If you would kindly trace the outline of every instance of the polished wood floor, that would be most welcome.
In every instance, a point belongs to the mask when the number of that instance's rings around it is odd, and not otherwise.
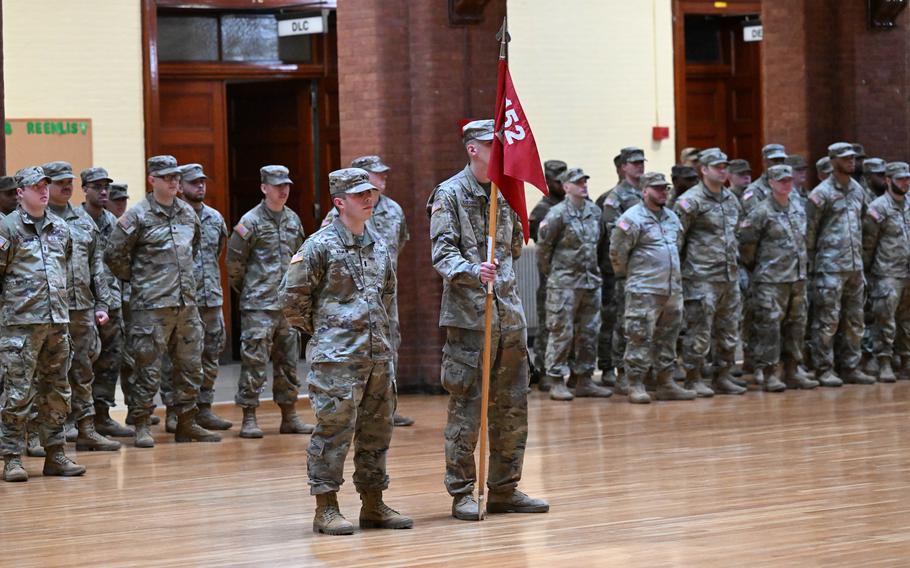
[[[411,531],[368,531],[348,537],[328,537],[310,532],[314,503],[307,491],[305,472],[305,436],[277,435],[278,410],[267,402],[264,440],[240,440],[233,430],[222,444],[177,444],[158,427],[155,450],[125,449],[116,454],[78,454],[78,460],[89,468],[85,478],[42,478],[40,458],[26,461],[32,479],[26,484],[0,484],[0,565],[21,567],[94,566],[548,566],[907,566],[910,562],[910,383],[777,394],[751,392],[743,397],[633,406],[618,398],[557,403],[532,393],[531,428],[521,489],[552,502],[550,514],[492,516],[482,523],[456,521],[449,516],[450,500],[442,488],[442,435],[446,398],[426,396],[403,396],[400,409],[418,419],[415,427],[396,429],[389,465],[392,482],[386,501],[416,518]],[[360,500],[348,482],[340,495],[343,511],[356,520]],[[222,413],[239,420],[234,406],[221,406]]]

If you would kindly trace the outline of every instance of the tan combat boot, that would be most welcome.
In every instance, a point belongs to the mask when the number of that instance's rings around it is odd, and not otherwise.
[[[77,464],[65,454],[63,445],[47,446],[47,456],[44,463],[43,470],[43,475],[48,476],[62,476],[66,477],[83,475],[87,471],[85,467]]]
[[[134,446],[138,448],[152,448],[156,444],[150,432],[149,417],[147,416],[143,416],[141,417],[135,417],[134,421],[135,425],[135,435]]]
[[[608,398],[613,395],[613,391],[609,388],[599,385],[594,382],[591,374],[582,374],[577,377],[577,382],[574,395],[579,398],[595,397],[598,398]]]
[[[191,410],[179,415],[175,435],[175,441],[179,443],[192,442],[221,442],[221,436],[198,425],[195,420],[196,410]]]
[[[669,368],[657,374],[657,380],[656,399],[665,401],[676,400],[693,400],[697,398],[697,393],[693,390],[684,389],[675,382],[673,369]]]
[[[635,404],[647,404],[651,402],[651,399],[644,386],[642,374],[636,373],[627,373],[627,377],[630,385],[629,389],[628,402]]]
[[[177,430],[178,416],[177,410],[171,407],[166,407],[165,428],[166,433],[176,433]]]
[[[382,501],[382,491],[366,491],[361,494],[362,505],[359,518],[359,525],[361,529],[369,529],[373,528],[388,529],[410,529],[413,525],[413,520],[401,514],[389,507]]]
[[[772,392],[774,393],[786,391],[787,386],[781,379],[781,367],[779,364],[767,370],[769,371],[763,374],[765,378],[762,385],[762,389],[766,392]]]
[[[746,393],[747,389],[734,383],[727,367],[719,367],[716,372],[716,374],[712,384],[712,389],[715,393],[720,394],[741,395]]]
[[[46,457],[46,453],[40,442],[40,438],[37,429],[37,425],[33,422],[30,421],[27,428],[26,437],[26,454],[30,457]]]
[[[256,416],[256,407],[243,407],[243,417],[239,437],[244,438],[258,439],[263,437],[263,431],[258,426]]]
[[[196,423],[205,428],[211,430],[220,430],[222,431],[230,429],[233,425],[233,423],[215,414],[212,410],[212,404],[201,403],[196,406],[198,406],[198,412],[196,416]]]
[[[280,426],[279,433],[284,434],[311,434],[314,430],[314,426],[306,423],[300,418],[296,411],[294,403],[280,405],[282,417]]]
[[[122,425],[110,417],[110,408],[105,404],[96,404],[94,420],[95,426],[95,430],[99,433],[107,437],[133,437],[135,433],[133,429]]]
[[[399,414],[396,412],[393,416],[393,425],[396,427],[407,427],[412,425],[416,422],[413,418],[408,416]]]
[[[625,368],[621,366],[617,368],[617,372],[614,391],[624,396],[628,396],[629,392],[629,382],[625,372]]]
[[[878,381],[885,383],[892,383],[896,381],[896,376],[893,370],[890,357],[883,356],[879,358],[879,370]]]
[[[337,500],[337,494],[334,492],[315,495],[317,503],[313,524],[313,531],[316,532],[331,535],[349,535],[354,533],[354,526],[341,514]]]
[[[94,418],[90,416],[78,421],[78,430],[79,434],[76,441],[76,451],[120,451],[121,443],[117,441],[109,439],[103,436],[95,430]]]
[[[699,398],[709,398],[714,396],[714,392],[703,380],[700,370],[696,369],[692,369],[686,371],[686,380],[684,385],[687,390],[694,390]]]
[[[558,377],[548,376],[551,387],[549,394],[550,400],[563,401],[570,401],[574,399],[574,395],[568,390],[564,377]]]
[[[792,361],[789,361],[784,364],[784,380],[785,384],[788,389],[800,389],[809,390],[819,387],[819,382],[800,372],[798,364]]]
[[[23,482],[28,481],[28,475],[22,464],[21,455],[5,455],[4,459],[3,480],[7,482]]]
[[[816,371],[816,379],[820,384],[821,386],[828,387],[841,387],[844,383],[842,379],[836,375],[832,369],[829,369],[822,372]]]

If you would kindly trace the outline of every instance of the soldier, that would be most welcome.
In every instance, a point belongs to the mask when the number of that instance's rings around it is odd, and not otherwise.
[[[862,233],[861,225],[864,208],[864,193],[862,187],[851,177],[855,164],[855,152],[849,143],[840,142],[830,145],[828,150],[834,170],[832,176],[812,189],[807,204],[807,247],[810,269],[813,274],[813,315],[809,347],[817,377],[822,386],[837,387],[846,382],[860,384],[872,384],[876,380],[859,370],[861,339],[864,331],[863,312],[864,289]],[[841,333],[837,338],[837,348],[840,377],[834,372],[834,339],[840,327]]]
[[[567,164],[559,160],[549,160],[543,164],[548,190],[548,195],[544,196],[531,212],[529,218],[530,237],[537,243],[539,242],[538,227],[552,207],[564,200],[565,196],[560,178],[567,168]],[[536,373],[546,373],[545,358],[548,339],[548,332],[546,322],[546,312],[547,274],[539,270],[539,283],[536,292],[536,303],[538,323],[533,345],[535,354],[534,369]],[[539,384],[540,390],[549,390],[549,385],[542,379]]]
[[[97,328],[101,344],[100,354],[93,364],[94,382],[92,386],[95,414],[94,418],[96,431],[105,436],[120,437],[133,437],[134,430],[118,423],[110,415],[110,408],[115,406],[115,391],[121,368],[124,350],[125,330],[122,309],[122,286],[120,280],[115,277],[103,260],[101,266],[110,294],[110,302],[108,306],[108,323]],[[81,175],[81,184],[86,200],[81,207],[81,212],[91,218],[98,230],[98,241],[96,245],[102,256],[118,218],[107,208],[111,183],[106,173],[102,173],[102,168],[84,170]]]
[[[877,198],[884,194],[888,187],[886,176],[886,164],[884,160],[880,158],[866,158],[863,163],[862,177],[859,184],[863,187],[867,207]]]
[[[697,395],[694,391],[681,388],[674,380],[673,374],[676,357],[676,343],[680,330],[683,310],[682,287],[678,247],[681,227],[677,216],[665,207],[668,191],[668,184],[663,173],[649,172],[642,176],[643,201],[633,206],[619,217],[611,237],[610,257],[617,277],[625,277],[626,308],[624,322],[627,343],[624,356],[625,374],[629,383],[629,403],[650,403],[651,399],[642,383],[652,368],[657,376],[657,400],[694,400]]]
[[[761,176],[750,184],[746,189],[742,195],[741,201],[745,213],[750,212],[753,207],[770,196],[771,190],[768,180],[768,169],[774,165],[783,164],[787,157],[786,151],[784,146],[780,144],[768,144],[762,148],[762,162],[764,171]]]
[[[791,167],[793,184],[793,188],[790,194],[790,199],[798,199],[805,211],[805,201],[808,199],[809,189],[806,185],[807,179],[808,165],[806,161],[802,156],[795,154],[789,154],[783,163]]]
[[[781,392],[788,388],[809,389],[817,387],[819,383],[801,375],[798,368],[802,358],[802,348],[807,316],[806,282],[808,277],[808,262],[805,245],[806,215],[801,203],[789,197],[793,190],[793,175],[791,165],[774,165],[769,168],[767,178],[772,190],[770,198],[758,204],[739,224],[739,238],[742,263],[750,272],[750,300],[752,304],[753,346],[756,369],[764,375],[763,390],[770,392]],[[783,370],[780,364],[783,352]]]
[[[70,388],[67,376],[69,362],[67,264],[72,248],[67,223],[47,210],[49,178],[39,166],[18,170],[20,207],[0,221],[0,302],[3,316],[2,337],[0,341],[0,360],[3,364],[5,405],[0,413],[3,428],[0,434],[0,451],[4,459],[3,479],[8,482],[27,481],[29,476],[22,464],[21,457],[26,445],[25,435],[26,423],[33,407],[37,407],[40,439],[47,452],[42,473],[49,476],[76,476],[84,474],[86,467],[78,465],[65,454],[64,422],[70,409]]]
[[[700,182],[697,171],[691,166],[674,165],[671,170],[671,176],[672,186],[665,207],[670,208],[677,198]]]
[[[445,440],[446,467],[445,482],[447,490],[453,497],[452,515],[461,520],[476,520],[479,516],[477,503],[472,496],[476,479],[473,453],[478,439],[481,401],[481,375],[484,341],[484,317],[478,306],[484,306],[487,284],[493,281],[494,297],[489,408],[490,433],[489,494],[487,513],[532,513],[549,511],[546,501],[531,498],[516,489],[520,480],[527,435],[527,405],[528,369],[525,320],[517,290],[513,264],[520,254],[523,237],[520,221],[502,196],[498,195],[497,230],[494,248],[495,263],[489,263],[487,230],[490,183],[487,173],[493,137],[492,119],[469,122],[463,128],[463,141],[470,163],[460,172],[434,188],[428,200],[433,265],[444,281],[439,323],[446,331],[441,377],[442,385],[450,394]]]
[[[203,329],[204,338],[201,352],[202,378],[197,405],[196,423],[209,430],[229,430],[234,424],[213,413],[214,387],[218,374],[220,357],[224,349],[226,339],[224,318],[222,310],[223,298],[219,260],[225,248],[228,236],[226,224],[220,212],[202,203],[206,194],[206,177],[202,165],[193,163],[181,166],[180,171],[181,176],[179,196],[191,206],[199,218],[201,231],[201,242],[194,259],[194,276],[196,283],[196,303]],[[162,378],[161,393],[167,407],[166,430],[173,431],[176,425],[176,414],[171,403],[173,395],[170,373],[163,373]]]
[[[147,162],[148,182],[152,188],[145,198],[120,217],[111,235],[105,254],[105,260],[115,276],[131,283],[130,311],[127,345],[135,367],[127,403],[136,428],[135,447],[150,448],[156,444],[149,430],[149,417],[155,408],[154,397],[159,389],[162,355],[168,355],[174,367],[174,405],[178,414],[175,442],[220,442],[220,436],[201,427],[195,421],[198,395],[202,380],[201,359],[203,331],[195,301],[196,284],[192,268],[200,242],[200,222],[192,208],[176,198],[180,175],[176,160],[172,155],[150,157]]]
[[[550,334],[546,355],[546,381],[551,385],[550,398],[554,400],[573,400],[573,395],[566,387],[565,376],[571,370],[576,388],[575,397],[609,397],[613,392],[592,382],[597,355],[596,343],[600,327],[601,305],[601,278],[597,255],[600,227],[600,211],[587,197],[587,175],[579,168],[572,168],[563,174],[561,183],[566,199],[552,208],[540,224],[537,261],[540,274],[547,274],[546,325]]]
[[[5,215],[11,214],[16,208],[18,204],[17,183],[13,176],[2,176],[0,179],[0,214]]]
[[[867,157],[863,144],[857,143],[852,143],[851,146],[856,155],[855,158],[855,168],[852,176],[857,182],[861,182],[862,175],[864,171],[864,163]]]
[[[238,293],[241,313],[241,369],[235,401],[243,410],[243,421],[239,435],[243,438],[262,438],[264,433],[257,424],[256,413],[260,394],[266,382],[266,367],[271,360],[273,372],[273,397],[282,414],[279,432],[283,434],[307,434],[313,432],[313,426],[303,422],[295,411],[300,387],[297,371],[300,354],[300,338],[298,330],[288,325],[278,299],[278,287],[292,256],[305,239],[303,226],[297,214],[286,206],[292,182],[287,168],[278,164],[260,168],[262,202],[244,215],[235,227],[229,241],[226,263],[230,286]]]
[[[678,165],[686,166],[695,169],[698,167],[698,159],[699,149],[692,147],[687,147],[682,150],[680,154],[680,161]]]
[[[910,166],[904,162],[887,163],[887,189],[885,194],[875,199],[865,214],[863,222],[863,252],[864,264],[871,277],[871,297],[874,322],[872,333],[874,354],[879,358],[879,382],[892,382],[896,380],[892,364],[894,354],[900,355],[901,367],[898,377],[910,380],[910,206],[905,196],[910,186]]]
[[[413,520],[386,506],[381,495],[390,482],[386,470],[386,458],[393,430],[393,415],[396,402],[393,371],[394,351],[390,320],[396,293],[396,277],[390,253],[381,237],[373,234],[367,223],[379,198],[379,189],[369,182],[369,172],[358,168],[347,168],[329,173],[329,189],[338,217],[311,237],[291,259],[287,275],[281,283],[279,295],[288,323],[313,336],[307,349],[311,365],[308,381],[309,397],[318,421],[310,442],[307,457],[310,492],[318,500],[312,530],[331,535],[352,534],[355,527],[341,515],[336,495],[343,481],[343,465],[353,438],[355,446],[354,484],[362,499],[359,523],[361,528],[407,529],[413,526]]]
[[[830,176],[833,171],[831,160],[828,156],[825,156],[816,161],[816,170],[819,183],[824,181]]]
[[[741,200],[746,189],[752,182],[752,173],[751,166],[747,160],[741,159],[730,160],[728,168],[729,178],[729,189]]]
[[[95,430],[93,386],[94,380],[93,366],[100,353],[101,345],[98,328],[109,324],[108,310],[112,301],[103,260],[103,243],[97,226],[87,214],[69,203],[73,190],[74,177],[70,163],[57,161],[44,164],[42,168],[51,181],[48,185],[49,195],[49,209],[68,224],[72,251],[67,268],[67,285],[69,292],[69,333],[71,340],[72,358],[68,375],[72,393],[70,418],[78,425],[77,451],[116,451],[120,449],[120,442],[106,438]],[[110,183],[111,179],[103,168],[89,168],[81,172],[82,185],[93,183]]]
[[[382,162],[381,157],[374,155],[355,157],[350,167],[364,169],[369,175],[371,184],[380,190],[380,194],[367,224],[372,233],[382,239],[391,256],[393,267],[397,274],[398,259],[405,244],[410,238],[403,210],[398,203],[385,195],[389,166]],[[400,324],[398,313],[398,297],[397,288],[390,320],[394,351],[393,377],[397,382],[398,370],[398,355],[401,342]],[[413,418],[395,412],[394,425],[400,427],[413,425]],[[322,226],[329,224],[338,216],[337,209],[332,208],[326,217]]]
[[[617,363],[623,360],[626,347],[623,321],[625,296],[623,279],[615,277],[609,257],[609,239],[618,218],[627,210],[641,201],[641,192],[638,186],[644,167],[645,157],[642,149],[634,147],[622,148],[620,156],[624,178],[621,183],[609,191],[602,208],[602,242],[601,269],[614,278],[614,287],[611,297],[610,312],[613,318],[611,362]],[[616,382],[616,390],[624,395],[628,394],[628,384],[624,376],[625,369],[621,366],[618,370],[618,378]]]
[[[727,178],[727,156],[717,148],[709,148],[700,154],[700,169],[703,181],[680,198],[673,209],[682,223],[681,250],[686,334],[683,339],[683,360],[686,371],[686,389],[694,389],[700,397],[709,397],[715,394],[744,394],[747,388],[734,383],[730,374],[737,344],[741,301],[738,273],[738,244],[735,233],[742,211],[736,196],[723,185]],[[713,344],[717,369],[711,389],[703,381],[702,372]]]

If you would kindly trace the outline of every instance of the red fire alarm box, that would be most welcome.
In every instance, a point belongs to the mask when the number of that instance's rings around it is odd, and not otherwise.
[[[655,141],[660,141],[669,138],[669,127],[663,126],[654,126],[652,129],[652,139]]]

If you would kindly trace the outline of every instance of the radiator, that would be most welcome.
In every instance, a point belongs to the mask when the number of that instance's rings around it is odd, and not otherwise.
[[[514,270],[516,275],[518,292],[524,311],[528,327],[528,336],[534,336],[539,323],[537,315],[536,294],[539,283],[539,275],[537,267],[536,248],[533,242],[522,248],[521,256],[514,265]]]

